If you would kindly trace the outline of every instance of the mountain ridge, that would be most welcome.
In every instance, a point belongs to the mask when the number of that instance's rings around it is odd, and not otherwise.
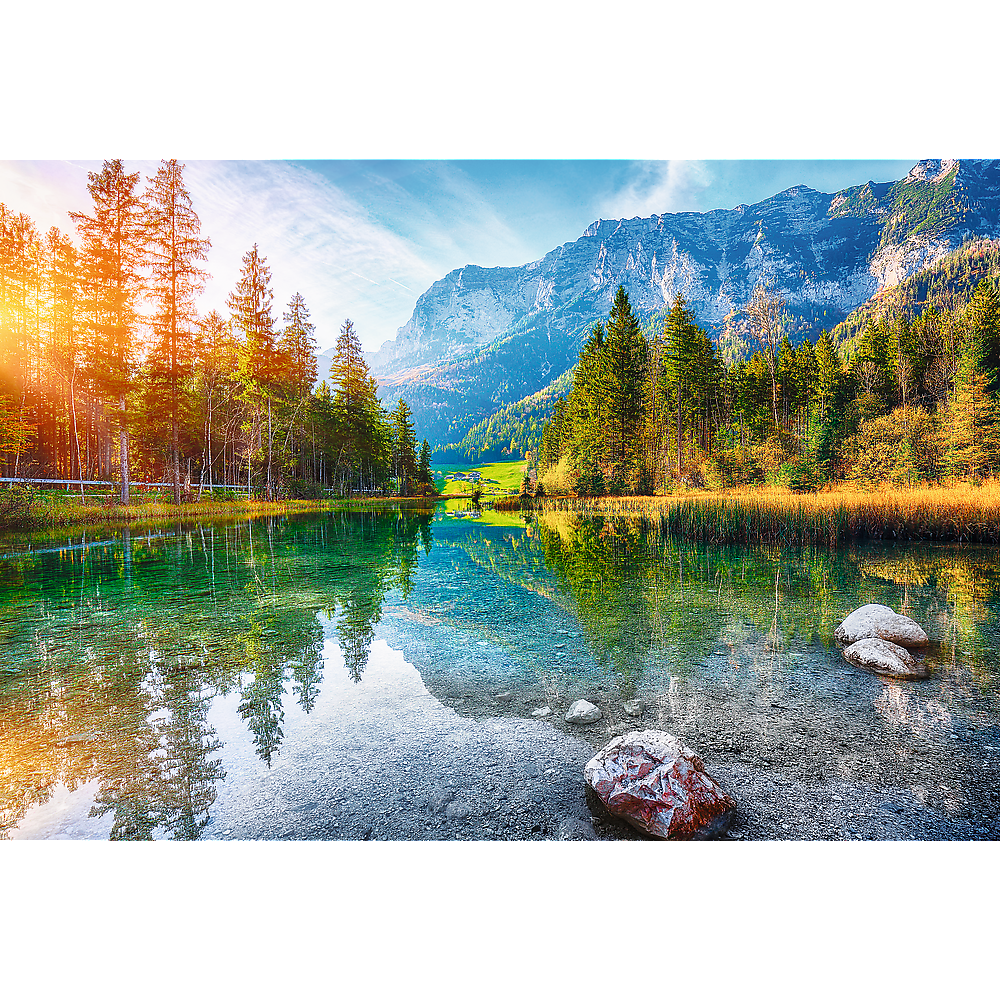
[[[624,284],[636,312],[647,322],[682,293],[699,323],[717,336],[728,314],[746,303],[755,284],[763,279],[785,299],[798,337],[834,327],[858,306],[957,249],[967,237],[1000,237],[1000,167],[996,161],[921,160],[899,181],[857,185],[829,195],[798,184],[753,205],[698,213],[665,213],[644,218],[596,220],[578,237],[521,266],[485,268],[470,263],[441,277],[419,297],[409,321],[368,358],[384,401],[405,397],[413,408],[418,434],[443,443],[460,439],[465,432],[503,407],[538,392],[573,366],[581,343],[595,322],[605,319],[618,283]]]

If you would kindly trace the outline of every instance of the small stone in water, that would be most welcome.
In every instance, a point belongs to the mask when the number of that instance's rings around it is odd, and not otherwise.
[[[545,717],[551,713],[551,708],[547,705],[536,709],[531,712],[532,716],[537,717]]]
[[[637,699],[628,701],[623,704],[623,709],[625,713],[631,717],[637,718],[641,716],[643,708],[642,702]]]
[[[572,703],[565,717],[565,721],[572,723],[583,724],[595,722],[602,718],[602,712],[598,707],[583,699],[578,699]]]
[[[496,699],[501,702],[510,702],[513,698],[513,693],[509,691],[505,691],[497,694]]]

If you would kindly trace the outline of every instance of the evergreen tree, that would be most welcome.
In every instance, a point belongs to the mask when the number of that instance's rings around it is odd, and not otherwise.
[[[432,478],[430,464],[430,447],[426,438],[424,438],[422,444],[419,459],[417,479],[422,484],[426,486],[432,484]]]
[[[377,382],[369,373],[360,342],[352,322],[348,319],[342,325],[331,366],[332,404],[336,427],[333,446],[337,454],[341,489],[373,489],[382,480],[388,449],[389,428],[377,396]]]
[[[619,285],[605,329],[603,359],[598,380],[604,398],[608,421],[609,446],[606,455],[609,462],[611,480],[621,488],[633,489],[638,465],[640,420],[643,410],[642,388],[647,362],[647,345],[624,288]]]
[[[251,401],[262,409],[266,403],[268,433],[265,495],[268,500],[273,498],[272,474],[273,438],[272,415],[272,400],[286,373],[286,359],[277,342],[272,314],[273,293],[270,287],[271,273],[265,258],[261,256],[256,243],[243,257],[240,280],[228,299],[233,324],[243,335],[243,347],[240,360],[240,375]],[[248,487],[249,492],[251,450],[255,439],[260,446],[262,415],[258,412],[247,438]]]
[[[988,279],[984,279],[979,282],[966,310],[966,315],[969,328],[968,336],[970,347],[974,354],[974,362],[986,377],[987,392],[996,393],[1000,379],[1000,303],[993,283]]]
[[[862,419],[869,419],[885,412],[891,405],[895,391],[896,383],[894,357],[898,352],[893,350],[890,331],[883,318],[877,325],[870,325],[863,335],[851,360],[849,369],[858,386],[859,391],[857,399],[859,413]]]
[[[664,402],[665,409],[669,409],[673,414],[674,442],[676,450],[676,473],[680,478],[683,466],[682,453],[684,433],[690,422],[695,397],[698,390],[697,382],[702,367],[698,363],[699,348],[698,329],[683,297],[678,294],[664,323],[664,347],[659,379],[658,393]]]
[[[279,344],[282,352],[288,360],[288,387],[297,402],[310,393],[317,377],[315,326],[310,320],[310,312],[301,294],[296,292],[290,300],[282,318],[285,325],[281,333]]]
[[[138,324],[137,301],[143,287],[141,268],[147,234],[145,208],[137,192],[139,173],[126,174],[121,160],[104,161],[101,172],[88,172],[88,190],[93,200],[93,215],[70,212],[82,240],[82,277],[91,335],[90,376],[98,391],[109,403],[118,405],[121,503],[129,503],[129,421],[127,401],[133,390],[138,356]]]
[[[391,415],[393,431],[393,468],[399,494],[406,496],[411,495],[411,484],[417,480],[417,466],[416,443],[411,409],[401,397]]]
[[[955,476],[977,481],[997,467],[1000,448],[1000,417],[997,401],[989,394],[989,377],[979,364],[980,349],[971,342],[958,371],[954,396],[947,409],[948,423],[947,431],[948,443],[946,462],[949,470]]]
[[[816,377],[813,388],[821,422],[826,420],[829,412],[841,399],[845,385],[844,377],[838,353],[829,332],[824,331],[817,342],[815,349]]]
[[[195,298],[203,290],[206,274],[196,263],[206,260],[211,241],[200,236],[200,223],[183,180],[184,166],[172,159],[163,161],[154,178],[150,179],[146,202],[147,240],[145,250],[145,262],[150,272],[149,291],[155,307],[151,320],[153,339],[150,375],[153,407],[161,413],[166,410],[170,417],[171,466],[175,503],[181,500],[179,430],[181,394],[190,375],[196,347],[195,339],[197,315]]]
[[[567,406],[572,432],[570,447],[571,459],[577,478],[577,489],[584,493],[598,495],[604,491],[604,478],[602,464],[607,416],[606,400],[603,391],[603,369],[606,362],[604,347],[604,326],[598,323],[592,330],[581,352]]]
[[[284,327],[281,332],[279,346],[287,361],[287,380],[284,387],[286,396],[293,409],[289,421],[285,444],[291,446],[290,463],[296,474],[300,474],[295,425],[311,396],[312,389],[317,377],[315,327],[310,320],[310,312],[300,293],[295,293],[289,302],[287,309],[283,314]]]

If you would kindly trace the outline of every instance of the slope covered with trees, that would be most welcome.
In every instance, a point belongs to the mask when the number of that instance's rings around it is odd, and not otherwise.
[[[390,415],[380,404],[351,321],[342,327],[329,377],[314,390],[317,374],[315,331],[306,301],[296,292],[277,320],[269,266],[256,244],[244,255],[239,281],[228,298],[228,315],[198,312],[198,297],[208,276],[202,267],[210,246],[185,185],[182,164],[169,159],[144,184],[117,159],[89,174],[90,212],[71,213],[76,239],[54,227],[42,235],[29,217],[0,204],[0,474],[5,478],[46,478],[80,483],[117,480],[120,500],[128,503],[131,483],[170,481],[175,499],[225,486],[265,496],[317,495],[323,485],[339,492],[427,492],[429,483],[420,483],[416,442],[409,414]]]
[[[653,338],[636,338],[637,324],[624,288],[620,288],[607,322],[595,326],[580,356],[569,393],[555,400],[552,417],[544,426],[539,457],[540,483],[550,491],[646,494],[670,490],[677,483],[727,487],[760,482],[810,489],[835,479],[897,484],[981,479],[1000,473],[1000,301],[997,290],[997,245],[977,243],[964,247],[930,272],[914,278],[832,331],[793,347],[785,332],[784,303],[759,286],[745,308],[728,319],[726,343],[740,348],[727,354],[696,323],[683,298],[678,297]]]

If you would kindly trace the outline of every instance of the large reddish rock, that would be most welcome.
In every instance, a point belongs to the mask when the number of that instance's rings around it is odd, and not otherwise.
[[[673,840],[707,839],[725,832],[735,816],[736,802],[706,773],[699,757],[671,734],[655,730],[629,732],[612,740],[585,766],[585,780],[612,815],[622,818],[633,826],[656,837]]]

